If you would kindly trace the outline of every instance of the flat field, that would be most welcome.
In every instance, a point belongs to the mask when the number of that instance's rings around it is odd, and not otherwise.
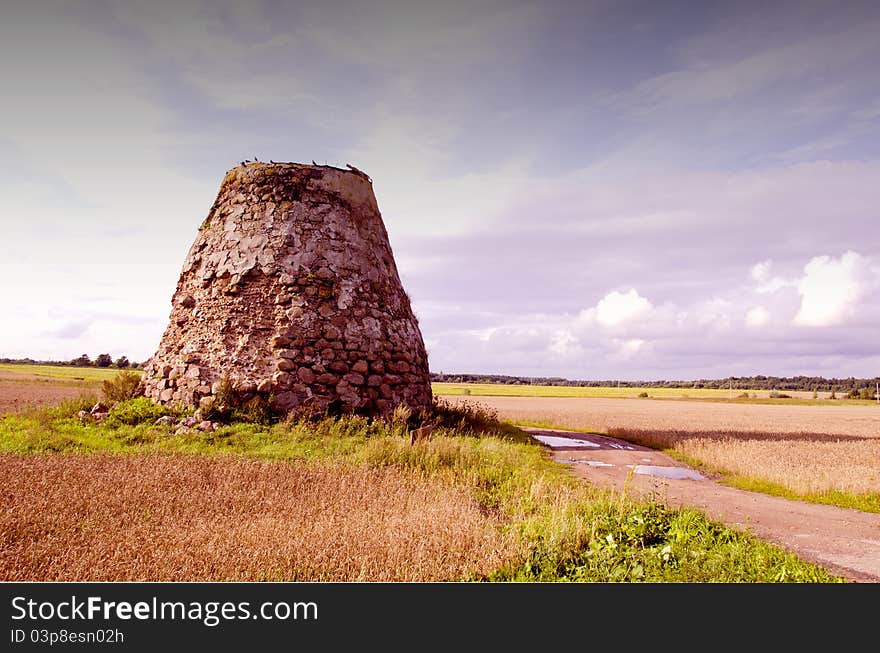
[[[235,456],[168,455],[0,455],[0,471],[9,499],[0,513],[0,577],[5,581],[126,581],[211,581],[334,580],[414,581],[458,579],[469,572],[485,573],[500,565],[512,553],[510,542],[491,518],[484,518],[479,504],[460,486],[428,479],[412,470],[333,464],[270,462]]]
[[[32,379],[53,380],[64,380],[84,382],[97,382],[112,378],[122,370],[115,368],[71,367],[63,366],[9,364],[0,364],[0,372],[4,377],[14,379],[19,376],[22,380]],[[137,373],[142,373],[138,370],[131,370]]]
[[[93,368],[35,365],[13,364],[0,364],[0,414],[54,405],[63,400],[77,397],[83,394],[99,395],[102,381],[115,377],[121,370],[114,368]],[[138,369],[133,372],[141,373]]]
[[[682,459],[735,478],[740,486],[783,494],[787,490],[804,498],[880,512],[880,407],[868,402],[850,405],[829,402],[825,405],[758,405],[679,400],[521,397],[451,397],[449,401],[477,403],[496,411],[500,418],[518,423],[604,433],[677,454]],[[842,501],[832,496],[835,492],[862,496],[864,501],[851,497]]]
[[[647,393],[650,398],[732,400],[742,404],[748,401],[739,397],[747,391],[751,400],[776,401],[770,398],[771,390],[756,390],[701,388],[684,387],[678,388],[645,387],[583,386],[569,386],[475,383],[432,383],[432,388],[435,395],[451,396],[496,396],[541,397],[602,398],[638,398],[641,393]],[[810,391],[786,391],[780,391],[796,400],[812,400],[814,394]],[[817,396],[818,400],[825,400],[830,396],[830,392],[818,392]]]
[[[755,404],[675,400],[630,399],[484,396],[475,398],[449,397],[450,401],[473,401],[496,410],[501,417],[523,423],[531,423],[604,433],[617,428],[668,430],[712,430],[760,433],[815,433],[880,438],[880,406],[867,402],[861,403],[829,402],[824,405]]]

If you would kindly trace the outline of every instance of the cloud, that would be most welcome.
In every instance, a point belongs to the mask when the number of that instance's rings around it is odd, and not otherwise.
[[[609,293],[599,301],[595,308],[595,319],[604,326],[613,327],[631,321],[644,316],[653,308],[651,303],[641,295],[632,287],[626,294],[615,291]]]
[[[838,258],[825,255],[814,257],[804,268],[804,274],[797,286],[801,299],[800,309],[794,319],[794,324],[804,326],[825,327],[841,323],[849,314],[862,293],[863,289],[862,277],[865,267],[864,258],[856,252],[848,251]]]
[[[768,279],[770,269],[772,265],[772,260],[765,260],[767,261],[760,262],[756,264],[751,268],[750,275],[754,281],[762,283]]]
[[[91,321],[85,320],[71,320],[64,323],[58,327],[44,332],[50,336],[61,339],[78,339],[83,337],[86,333],[91,325]]]
[[[769,320],[770,314],[765,308],[758,306],[760,307],[754,307],[748,310],[745,320],[747,326],[752,327],[760,327],[765,325]]]
[[[769,259],[753,265],[750,271],[750,278],[757,283],[755,291],[762,294],[774,293],[779,290],[787,287],[796,286],[797,280],[788,280],[778,276],[771,277],[770,273],[772,266],[772,260]]]

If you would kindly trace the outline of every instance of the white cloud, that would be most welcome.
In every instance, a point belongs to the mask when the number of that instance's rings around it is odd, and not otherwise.
[[[772,261],[769,259],[753,265],[750,271],[750,276],[753,281],[756,282],[755,291],[762,294],[774,293],[783,288],[797,286],[797,280],[792,280],[777,276],[771,276]]]
[[[829,326],[841,323],[845,319],[860,296],[863,288],[861,277],[865,266],[864,258],[856,252],[848,251],[838,258],[825,255],[814,257],[804,268],[804,275],[798,283],[798,290],[801,295],[800,309],[794,319],[795,324],[805,326]]]
[[[621,343],[619,351],[619,354],[627,358],[635,355],[642,349],[645,344],[645,340],[641,339],[629,339]]]
[[[748,327],[757,327],[764,326],[769,320],[769,312],[763,307],[758,306],[752,308],[747,312],[745,321]]]
[[[772,265],[772,261],[768,259],[768,260],[757,263],[751,269],[751,278],[755,281],[761,283],[765,282],[769,277],[770,269]]]
[[[557,332],[554,336],[549,346],[550,350],[562,356],[572,355],[580,349],[578,340],[570,330],[564,329]]]
[[[597,321],[604,326],[611,327],[625,323],[646,315],[654,307],[647,299],[639,295],[635,288],[631,288],[628,292],[622,293],[615,291],[607,294],[596,306],[595,315]]]

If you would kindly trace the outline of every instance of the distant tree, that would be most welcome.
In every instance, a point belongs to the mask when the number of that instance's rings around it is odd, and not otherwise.
[[[837,398],[836,396],[836,392],[834,388],[832,388],[831,393],[829,397],[829,399],[835,400]]]
[[[873,399],[873,391],[870,387],[866,387],[861,390],[860,397],[862,399],[869,400]]]
[[[95,361],[95,367],[105,368],[110,366],[113,361],[111,356],[106,353],[98,355]]]
[[[76,366],[83,367],[91,366],[92,362],[87,354],[83,354],[78,358],[72,360],[71,363]]]
[[[128,368],[131,364],[129,360],[128,360],[126,356],[122,356],[115,361],[116,367],[123,369]]]

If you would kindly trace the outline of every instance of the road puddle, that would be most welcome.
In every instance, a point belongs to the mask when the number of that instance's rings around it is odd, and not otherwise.
[[[705,480],[706,477],[695,471],[681,467],[665,466],[642,465],[628,466],[634,469],[634,473],[678,480]]]
[[[583,449],[600,448],[598,444],[584,440],[579,439],[539,434],[532,434],[532,437],[553,448]]]
[[[561,461],[570,464],[585,464],[594,467],[614,467],[613,464],[602,461],[591,460],[585,459],[579,459],[569,458],[569,459]]]

